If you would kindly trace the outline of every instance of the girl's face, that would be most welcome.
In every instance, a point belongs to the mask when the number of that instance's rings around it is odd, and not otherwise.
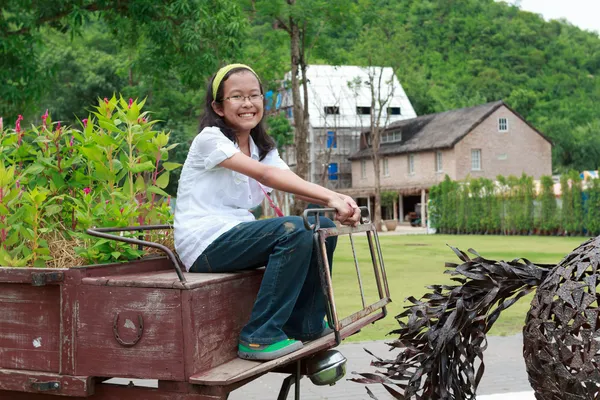
[[[215,112],[225,120],[226,124],[234,130],[238,134],[249,134],[251,129],[257,126],[263,117],[263,99],[259,96],[253,102],[250,99],[252,95],[260,95],[261,93],[259,81],[253,73],[249,71],[240,71],[229,76],[227,80],[222,83],[223,87],[223,99],[222,103],[213,102],[212,106]]]

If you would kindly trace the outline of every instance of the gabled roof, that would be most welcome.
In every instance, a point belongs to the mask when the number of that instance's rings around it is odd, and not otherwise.
[[[502,101],[497,101],[482,105],[426,115],[411,119],[394,122],[386,127],[385,132],[393,132],[400,131],[402,135],[402,141],[394,143],[381,143],[379,154],[383,156],[413,152],[427,151],[450,148],[454,147],[459,141],[500,107],[504,106],[527,123],[523,118]],[[370,157],[372,148],[365,148],[350,156],[349,159],[353,160]],[[550,142],[545,136],[532,126],[528,124],[535,131]]]
[[[357,115],[357,107],[371,108],[371,92],[369,83],[369,75],[378,79],[381,74],[381,84],[382,98],[389,98],[386,108],[383,112],[382,121],[387,117],[390,122],[416,117],[415,111],[400,82],[393,72],[393,68],[378,66],[366,67],[343,65],[320,65],[312,64],[307,67],[309,121],[311,128],[347,128],[359,131],[370,125],[370,115]],[[291,88],[282,93],[281,108],[290,107],[293,103]],[[337,107],[339,114],[326,114],[325,107]],[[400,114],[387,114],[387,107],[396,107],[400,109]],[[291,72],[287,72],[285,80],[291,80]]]

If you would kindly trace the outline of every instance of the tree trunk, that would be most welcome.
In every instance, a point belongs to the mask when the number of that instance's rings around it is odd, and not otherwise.
[[[307,111],[303,105],[301,99],[299,78],[298,77],[299,67],[302,63],[300,28],[294,18],[290,16],[289,21],[289,31],[291,38],[291,64],[292,68],[291,73],[294,123],[295,127],[294,131],[295,135],[294,141],[296,154],[296,174],[302,178],[308,181],[308,159],[307,138],[308,134],[307,123]],[[295,199],[294,205],[292,213],[296,215],[301,215],[305,207],[305,202]],[[295,3],[295,0],[288,0],[288,4],[292,7]],[[302,71],[304,76],[306,71]]]
[[[372,157],[374,169],[375,196],[375,200],[373,221],[377,230],[382,231],[381,204],[381,195],[380,172],[379,150],[380,146],[380,129],[379,125],[380,121],[380,114],[375,118],[376,106],[376,96],[374,75],[371,75],[374,71],[370,71],[371,105],[371,115],[370,119],[372,142]],[[377,96],[380,96],[380,87],[377,92]]]

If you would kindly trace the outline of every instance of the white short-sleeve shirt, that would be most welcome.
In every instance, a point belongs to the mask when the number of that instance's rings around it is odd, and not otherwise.
[[[248,176],[217,165],[240,151],[238,146],[229,139],[216,127],[206,127],[194,138],[181,172],[177,195],[174,224],[175,247],[182,261],[188,270],[207,247],[221,235],[240,223],[256,220],[249,209],[258,206],[264,198],[264,194],[258,182]],[[290,169],[280,157],[277,149],[273,149],[259,162],[283,169]],[[259,160],[259,149],[250,136],[250,151],[252,159]],[[263,186],[267,192],[272,190]]]

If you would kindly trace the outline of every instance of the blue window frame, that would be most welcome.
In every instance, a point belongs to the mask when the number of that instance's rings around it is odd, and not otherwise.
[[[338,180],[338,164],[336,163],[330,163],[328,167],[328,172],[329,180]]]
[[[334,131],[328,131],[327,134],[327,148],[337,148],[337,141],[336,136]]]

